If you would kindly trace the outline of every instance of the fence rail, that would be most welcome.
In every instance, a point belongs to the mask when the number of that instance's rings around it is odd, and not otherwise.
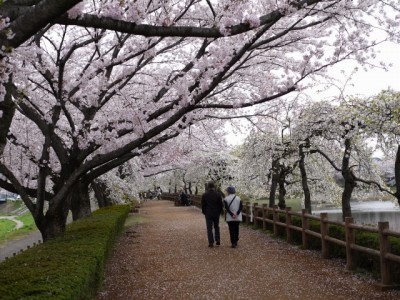
[[[302,248],[309,249],[310,237],[318,238],[321,242],[321,250],[323,258],[329,258],[331,245],[334,244],[345,248],[346,258],[346,269],[351,270],[355,270],[356,266],[355,262],[357,253],[360,252],[379,258],[381,279],[379,286],[382,289],[399,288],[393,282],[390,270],[392,262],[400,263],[400,256],[391,253],[389,239],[392,237],[400,238],[400,232],[389,230],[389,222],[379,222],[377,228],[355,224],[354,219],[349,217],[345,218],[345,222],[341,222],[328,220],[328,213],[321,213],[319,216],[311,215],[304,209],[300,212],[293,212],[290,207],[282,210],[275,206],[273,208],[269,207],[265,204],[260,206],[256,203],[244,203],[242,213],[244,222],[249,225],[252,224],[255,228],[259,227],[266,230],[267,224],[271,224],[274,237],[279,235],[279,228],[283,228],[286,232],[286,239],[288,243],[293,243],[293,231],[301,232]],[[356,244],[355,235],[355,231],[369,232],[377,234],[379,238],[379,250]],[[343,228],[345,233],[345,239],[341,240],[329,235],[329,231],[330,225],[335,225]],[[180,205],[179,195],[171,194],[166,194],[163,199],[175,201],[175,205]],[[315,220],[320,222],[320,232],[310,230],[310,220]],[[201,197],[192,195],[191,198],[193,206],[201,207]],[[294,215],[301,219],[301,226],[297,226],[291,222]],[[283,215],[286,221],[282,223],[279,219],[279,215]],[[268,217],[272,215],[272,219]]]

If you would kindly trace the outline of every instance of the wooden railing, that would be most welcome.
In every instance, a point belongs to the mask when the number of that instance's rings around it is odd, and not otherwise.
[[[284,210],[280,210],[277,206],[270,208],[265,204],[260,206],[256,203],[252,204],[244,203],[242,213],[244,222],[249,225],[252,224],[255,228],[259,227],[266,231],[268,224],[272,225],[272,231],[275,236],[279,235],[279,228],[284,228],[286,235],[287,243],[293,243],[293,233],[297,232],[301,233],[301,240],[303,249],[309,249],[309,242],[311,237],[318,238],[321,242],[321,247],[322,257],[326,259],[330,257],[330,249],[333,244],[344,247],[346,256],[346,268],[349,270],[355,270],[356,266],[356,257],[357,253],[364,253],[379,258],[380,266],[381,281],[379,285],[380,289],[387,289],[396,287],[398,286],[393,284],[393,279],[390,272],[391,262],[395,262],[400,264],[400,256],[391,253],[389,239],[392,237],[400,238],[400,232],[389,230],[389,222],[379,222],[377,228],[355,224],[353,218],[345,218],[345,222],[341,222],[328,220],[328,213],[321,213],[319,217],[308,213],[304,208],[301,212],[292,212],[290,206]],[[379,250],[362,246],[357,244],[355,238],[355,231],[376,233],[379,237]],[[345,233],[345,238],[342,240],[329,235],[329,231],[330,225],[335,225],[343,228]],[[316,220],[320,222],[320,228],[319,233],[310,229],[310,220]],[[201,207],[201,196],[197,196],[191,195],[192,205]],[[292,223],[293,216],[298,216],[301,220],[301,226],[297,226]],[[169,198],[180,199],[176,195],[170,194]],[[279,216],[283,215],[285,222],[281,222]]]
[[[253,204],[245,203],[242,213],[246,224],[252,223],[257,228],[260,222],[265,231],[267,223],[272,224],[273,234],[278,237],[279,227],[283,227],[286,232],[286,238],[288,243],[293,243],[293,232],[297,231],[301,233],[302,245],[304,249],[309,249],[309,240],[311,236],[320,239],[321,243],[322,258],[329,258],[330,245],[335,244],[345,248],[346,258],[346,268],[349,270],[355,270],[356,266],[355,262],[357,252],[361,252],[373,256],[378,257],[380,262],[380,272],[381,276],[380,289],[394,288],[390,270],[391,262],[395,262],[400,263],[400,256],[394,254],[390,252],[390,248],[389,238],[392,237],[400,238],[400,232],[389,230],[389,222],[379,222],[377,228],[355,224],[353,218],[349,217],[345,218],[345,222],[329,221],[327,213],[321,213],[319,217],[314,215],[308,214],[304,208],[301,212],[292,212],[290,206],[284,210],[280,210],[277,206],[270,208],[265,205],[260,206],[256,203]],[[370,248],[356,244],[355,235],[355,230],[359,231],[375,233],[379,236],[379,250]],[[345,236],[344,240],[338,239],[329,235],[329,225],[335,225],[344,228]],[[309,220],[316,220],[320,222],[320,232],[310,230],[309,225]],[[292,224],[292,217],[297,215],[301,220],[301,226],[296,226]],[[279,214],[283,215],[285,219],[285,223],[279,221]],[[268,216],[273,215],[271,220]]]
[[[162,199],[167,200],[173,201],[175,206],[181,206],[180,198],[179,194],[175,194],[163,193],[162,195]],[[190,195],[190,198],[193,206],[195,206],[201,208],[201,196],[197,195]]]

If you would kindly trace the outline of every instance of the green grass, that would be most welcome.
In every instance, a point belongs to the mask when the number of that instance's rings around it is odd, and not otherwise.
[[[37,228],[35,224],[32,216],[29,212],[23,215],[16,218],[24,223],[24,225],[22,228],[15,230],[15,227],[16,223],[12,221],[3,219],[0,220],[0,245],[4,244],[9,241],[23,236],[27,234],[36,230],[37,230]]]
[[[285,202],[287,207],[291,207],[292,211],[296,212],[301,211],[302,207],[302,204],[300,199],[292,198],[288,199],[286,199]],[[269,205],[269,200],[267,199],[259,199],[253,202],[257,202],[260,205],[265,204]],[[276,204],[278,204],[277,198],[276,200]]]
[[[3,240],[14,230],[16,223],[12,221],[5,219],[0,219],[0,242]]]
[[[19,217],[16,218],[24,223],[24,227],[20,229],[22,229],[26,228],[28,230],[36,230],[37,228],[34,221],[33,216],[29,213],[27,213]]]

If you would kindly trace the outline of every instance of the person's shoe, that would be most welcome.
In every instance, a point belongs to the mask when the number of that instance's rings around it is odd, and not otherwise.
[[[236,245],[234,244],[232,244],[231,248],[236,248]]]
[[[209,245],[207,246],[211,248],[215,246],[213,244],[209,244]]]
[[[220,246],[220,241],[217,241],[216,244],[216,246]]]

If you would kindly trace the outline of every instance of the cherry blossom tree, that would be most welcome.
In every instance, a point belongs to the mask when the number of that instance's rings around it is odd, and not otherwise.
[[[368,50],[377,42],[368,40],[369,29],[364,20],[365,16],[386,5],[379,1],[350,2],[346,1],[292,1],[269,2],[247,1],[237,3],[221,2],[213,6],[207,1],[178,3],[86,1],[77,9],[70,11],[68,16],[54,21],[63,24],[98,27],[93,29],[64,26],[54,26],[46,32],[41,30],[25,47],[20,47],[8,56],[9,75],[3,82],[8,87],[5,94],[17,105],[18,113],[29,119],[22,127],[19,114],[12,122],[9,142],[4,153],[22,153],[24,162],[22,172],[9,163],[16,158],[3,157],[0,170],[7,179],[3,185],[12,184],[32,212],[45,240],[63,233],[67,209],[83,205],[88,201],[74,200],[73,193],[85,195],[90,182],[134,157],[150,151],[160,144],[180,134],[184,129],[208,115],[210,110],[228,110],[232,111],[265,103],[308,86],[307,78],[324,74],[326,67],[345,59],[353,58],[363,62],[373,54]],[[28,148],[28,139],[23,136],[21,129],[34,135],[34,147]],[[49,210],[43,214],[44,201],[49,203]],[[28,166],[35,166],[30,174],[24,169]],[[22,182],[27,175],[30,180],[29,185]],[[117,30],[123,33],[109,32],[105,29]],[[384,16],[385,21],[390,25],[390,18]],[[134,23],[126,23],[126,19],[133,19]],[[5,125],[3,136],[8,129]]]
[[[358,111],[360,116],[364,121],[367,127],[367,131],[376,138],[378,147],[384,154],[388,158],[394,160],[395,188],[396,190],[393,192],[384,186],[376,185],[380,190],[393,196],[396,197],[400,205],[400,148],[400,116],[399,112],[400,102],[400,95],[398,92],[391,90],[385,90],[377,95],[364,99],[354,98],[350,100],[351,105]]]
[[[48,24],[52,22],[80,2],[82,0],[62,0],[58,1],[46,0],[9,0],[5,1],[0,1],[0,69],[2,74],[0,77],[0,157],[4,149],[6,141],[6,137],[15,111],[15,107],[11,95],[10,87],[12,80],[10,67],[8,63],[7,55],[12,51],[12,49],[18,47],[29,39]]]
[[[166,191],[175,192],[182,189],[191,194],[197,194],[201,191],[202,192],[206,183],[211,180],[217,181],[220,185],[227,184],[227,179],[230,168],[230,156],[226,153],[231,150],[226,144],[223,124],[219,121],[213,120],[201,121],[191,126],[184,131],[177,137],[160,145],[153,154],[139,157],[142,162],[143,168],[143,176],[153,181],[152,185],[163,186]],[[148,162],[143,164],[143,159]]]
[[[360,112],[348,104],[336,105],[331,105],[326,102],[296,104],[292,102],[292,112],[282,109],[285,105],[281,104],[281,109],[277,115],[270,114],[268,119],[258,117],[259,121],[254,124],[256,128],[245,144],[242,159],[243,168],[242,173],[252,180],[258,179],[257,186],[266,186],[266,182],[270,181],[269,205],[274,205],[276,191],[279,186],[279,204],[283,209],[285,195],[289,186],[292,194],[298,194],[302,189],[305,196],[304,200],[305,208],[311,212],[311,197],[314,202],[320,197],[320,201],[336,202],[341,190],[341,199],[344,217],[351,215],[350,200],[357,182],[359,186],[357,194],[365,193],[370,190],[370,185],[379,186],[383,191],[384,185],[372,161],[372,150],[366,142],[366,129],[363,121],[359,118]],[[337,175],[339,171],[343,180],[343,189],[338,185]],[[290,107],[287,100],[286,106]]]
[[[350,202],[353,192],[357,185],[362,186],[364,190],[368,188],[372,185],[382,187],[383,183],[372,161],[372,151],[367,142],[366,125],[360,117],[359,111],[355,110],[345,102],[340,105],[335,106],[323,102],[312,104],[301,117],[301,121],[298,125],[296,135],[303,137],[299,140],[306,140],[309,144],[307,145],[310,153],[318,153],[328,161],[335,171],[340,172],[344,180],[344,185],[342,195],[342,208],[343,218],[351,216],[351,209]],[[319,142],[321,138],[329,143],[329,148],[321,148]],[[340,160],[338,154],[342,154]]]
[[[332,43],[332,54],[345,56],[357,49],[369,47],[363,38],[369,34],[368,26],[373,27],[377,24],[390,33],[392,37],[396,37],[396,26],[391,26],[396,18],[388,12],[388,8],[396,12],[398,8],[395,1],[320,1],[316,0],[290,1],[273,1],[262,3],[255,1],[245,1],[232,3],[221,1],[214,5],[208,1],[189,1],[184,4],[180,3],[136,1],[95,1],[91,2],[75,0],[61,0],[56,2],[49,0],[9,0],[0,2],[0,14],[2,21],[0,28],[0,46],[3,58],[6,51],[19,46],[47,25],[56,22],[63,24],[100,28],[144,36],[168,36],[221,38],[241,34],[262,26],[269,26],[271,34],[281,38],[292,31],[298,35],[298,41],[306,37],[298,34],[303,30],[317,26],[324,30],[336,22],[337,40]],[[4,97],[5,87],[0,96],[0,118],[3,118],[0,130],[0,149],[4,148],[5,138],[14,112],[10,97]],[[306,53],[305,62],[310,63],[314,55],[321,62],[321,53],[309,44],[308,49],[301,52]],[[3,59],[0,67],[4,70],[2,82],[6,83],[10,79],[4,74],[10,74],[9,66]],[[323,39],[332,33],[328,30],[323,34],[315,34],[318,38]],[[263,41],[259,46],[265,45],[277,38]],[[369,16],[368,22],[363,21],[364,16]],[[363,60],[362,55],[358,54],[356,59]],[[347,22],[353,25],[345,30]],[[184,14],[188,14],[186,18],[179,18]],[[70,9],[69,13],[59,17]],[[375,23],[373,17],[378,15]],[[260,17],[259,12],[265,12]],[[151,13],[153,18],[147,18]],[[323,40],[321,44],[328,45]],[[81,4],[72,9],[77,3]]]
[[[243,186],[247,186],[246,191],[252,197],[261,197],[268,188],[269,191],[269,207],[275,206],[275,195],[277,190],[279,190],[279,204],[283,209],[285,206],[285,199],[287,179],[292,170],[293,165],[291,159],[293,155],[289,139],[288,127],[290,122],[287,107],[292,105],[287,101],[277,101],[268,109],[256,112],[252,115],[248,115],[247,119],[254,127],[242,147],[240,157],[242,166],[240,167],[241,179],[244,183]]]

